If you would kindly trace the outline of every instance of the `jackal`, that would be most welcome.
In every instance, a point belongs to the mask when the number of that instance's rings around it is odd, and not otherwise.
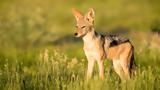
[[[122,80],[125,79],[125,80],[130,79],[131,70],[134,63],[134,50],[133,46],[129,40],[129,39],[116,35],[101,35],[95,32],[94,27],[94,18],[95,16],[94,11],[91,7],[89,10],[85,15],[82,15],[81,12],[74,8],[73,7],[72,11],[74,15],[77,22],[76,27],[75,37],[80,37],[82,38],[84,43],[84,47],[83,48],[88,61],[87,80],[91,78],[95,61],[97,61],[99,69],[99,74],[101,79],[104,79],[104,60],[107,58],[111,60],[112,61],[115,72],[119,75]]]

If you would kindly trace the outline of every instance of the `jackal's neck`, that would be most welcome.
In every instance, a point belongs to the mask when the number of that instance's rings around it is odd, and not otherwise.
[[[83,38],[84,43],[87,42],[87,43],[91,41],[95,38],[96,38],[97,33],[95,31],[93,27],[92,30],[86,34]]]

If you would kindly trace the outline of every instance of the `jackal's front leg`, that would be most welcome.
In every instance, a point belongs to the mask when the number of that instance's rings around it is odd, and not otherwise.
[[[87,76],[87,80],[89,80],[91,78],[94,66],[94,64],[95,60],[91,59],[88,59],[88,65]]]
[[[104,79],[104,60],[98,60],[97,63],[98,61],[99,71],[99,75],[102,80]]]

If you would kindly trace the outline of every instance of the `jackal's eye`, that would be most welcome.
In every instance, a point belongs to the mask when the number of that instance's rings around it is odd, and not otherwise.
[[[83,26],[81,27],[82,29],[86,27],[87,26]]]

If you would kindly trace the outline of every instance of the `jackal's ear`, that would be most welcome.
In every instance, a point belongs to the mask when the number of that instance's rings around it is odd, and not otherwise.
[[[83,16],[80,11],[74,8],[72,8],[72,12],[75,17],[77,21],[81,18],[83,18]]]
[[[85,16],[85,19],[89,21],[89,22],[93,24],[94,22],[94,18],[95,16],[93,8],[89,8],[89,10]]]

